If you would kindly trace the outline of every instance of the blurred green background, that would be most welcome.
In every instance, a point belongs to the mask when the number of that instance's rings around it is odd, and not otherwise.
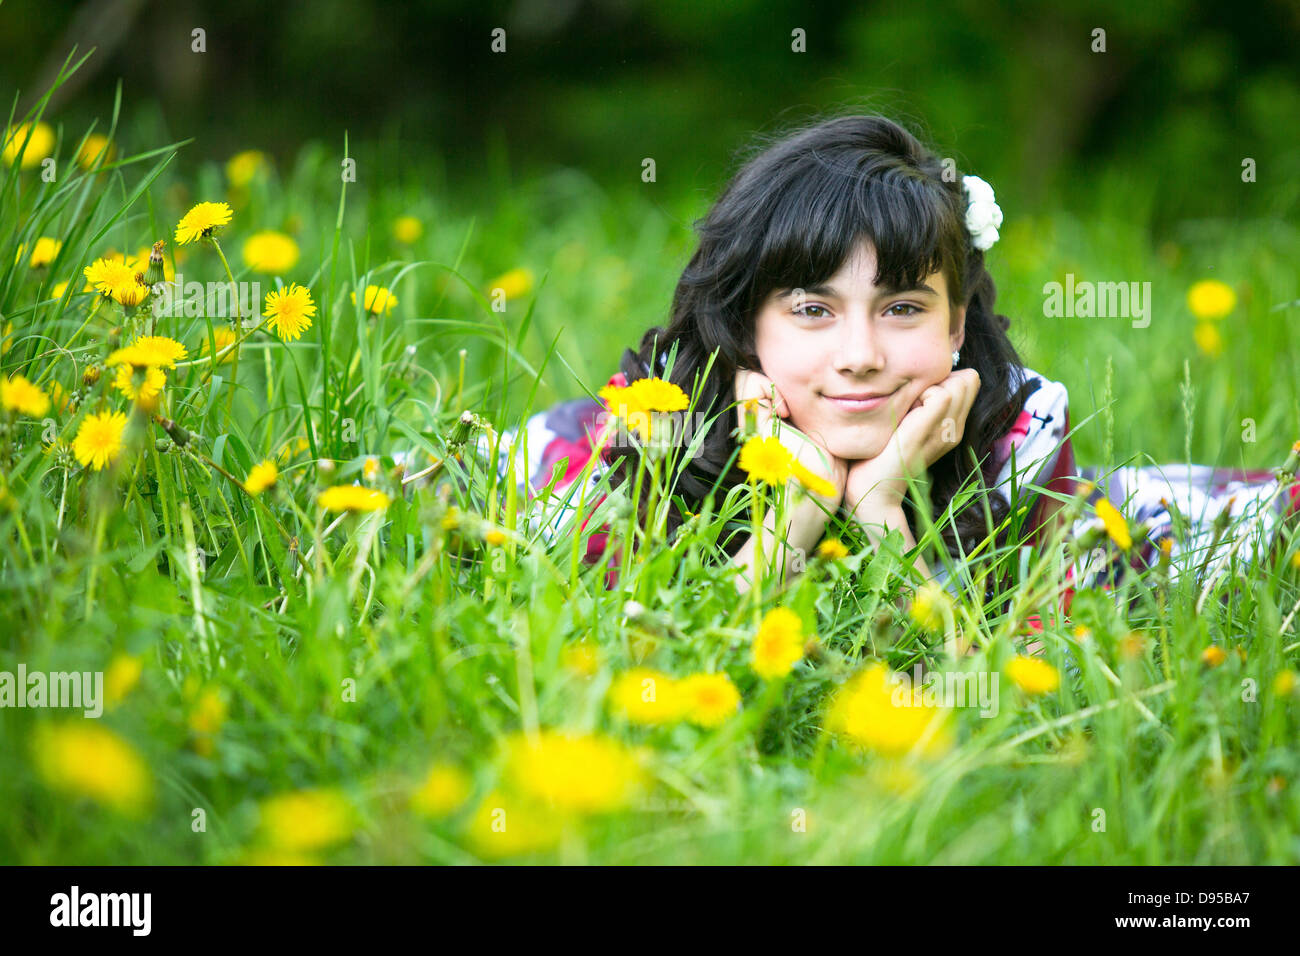
[[[35,97],[74,43],[98,51],[55,101],[85,118],[107,113],[117,77],[124,81],[127,126],[155,139],[196,138],[184,159],[223,158],[252,142],[285,161],[308,139],[338,144],[348,129],[359,157],[413,171],[444,165],[457,184],[480,177],[484,158],[506,143],[512,171],[572,165],[606,189],[636,185],[642,156],[657,158],[660,188],[672,195],[715,187],[735,146],[748,134],[812,110],[858,101],[915,121],[1020,208],[1055,199],[1088,198],[1073,186],[1109,174],[1133,177],[1151,186],[1158,220],[1186,214],[1271,210],[1281,197],[1294,207],[1300,164],[1293,137],[1300,104],[1295,54],[1300,4],[1268,0],[1243,7],[1204,0],[1069,2],[757,2],[753,0],[517,0],[511,3],[390,3],[133,0],[12,2],[0,6],[0,84]],[[1249,154],[1272,183],[1290,182],[1286,197],[1235,188],[1240,159]],[[207,53],[191,52],[193,29],[205,29]],[[491,52],[491,31],[506,30],[506,52]],[[1106,52],[1091,52],[1094,28],[1106,30]],[[806,53],[791,52],[793,30],[806,31]]]

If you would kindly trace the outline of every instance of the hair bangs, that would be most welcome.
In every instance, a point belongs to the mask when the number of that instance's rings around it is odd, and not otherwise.
[[[821,161],[788,167],[786,181],[775,189],[759,245],[750,308],[757,311],[772,291],[823,284],[842,268],[864,238],[875,247],[877,259],[875,283],[893,290],[914,289],[928,276],[945,268],[946,252],[961,242],[960,227],[945,191],[895,168],[872,176]],[[947,275],[950,298],[959,294],[959,276]]]

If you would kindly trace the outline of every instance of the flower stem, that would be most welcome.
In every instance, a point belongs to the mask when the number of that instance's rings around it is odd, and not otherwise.
[[[754,544],[754,557],[752,597],[755,628],[761,626],[762,597],[761,595],[765,561],[764,545],[762,537],[764,519],[765,493],[761,482],[754,481],[751,486],[753,493],[751,512],[752,532]]]
[[[235,315],[235,326],[238,328],[242,326],[242,318],[239,308],[239,292],[226,258],[216,237],[212,235],[211,240],[224,267],[232,288],[232,305]],[[228,417],[232,417],[239,355],[239,347],[242,337],[234,343],[233,349],[230,388],[228,403]]]

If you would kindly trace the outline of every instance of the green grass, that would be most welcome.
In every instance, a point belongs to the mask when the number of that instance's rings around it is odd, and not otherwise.
[[[1004,677],[995,718],[958,708],[952,749],[932,757],[861,752],[822,731],[827,694],[868,662],[999,672],[1021,644],[1026,615],[1046,612],[1064,566],[1045,548],[1014,581],[1006,614],[965,601],[953,613],[978,651],[955,664],[906,611],[910,592],[897,547],[861,552],[739,601],[715,548],[719,531],[744,498],[719,501],[671,545],[656,537],[617,589],[603,587],[604,569],[574,561],[591,530],[540,540],[515,496],[470,452],[456,457],[456,419],[469,408],[501,430],[557,400],[595,391],[647,326],[663,321],[701,200],[604,192],[574,171],[509,184],[490,175],[462,206],[409,176],[341,183],[343,145],[307,147],[289,167],[231,193],[216,164],[182,178],[169,143],[120,157],[95,174],[74,166],[75,136],[63,129],[54,183],[32,170],[5,169],[0,220],[0,323],[13,322],[0,372],[65,387],[76,407],[49,412],[57,438],[71,443],[86,411],[131,408],[106,374],[83,386],[85,367],[103,362],[128,315],[81,290],[80,270],[111,247],[128,252],[166,238],[192,202],[232,200],[236,213],[220,239],[238,282],[250,279],[238,250],[259,229],[291,231],[303,254],[283,278],[309,286],[319,312],[295,343],[258,331],[241,346],[237,378],[190,363],[170,371],[160,412],[194,435],[182,449],[155,423],[133,417],[117,467],[99,473],[44,449],[45,422],[20,415],[5,420],[0,547],[0,671],[101,671],[122,654],[141,661],[139,682],[97,722],[54,708],[0,710],[0,861],[24,863],[226,863],[270,845],[258,810],[268,798],[309,788],[340,792],[353,817],[303,851],[324,862],[471,862],[486,858],[579,862],[930,863],[1300,863],[1297,696],[1275,691],[1275,675],[1296,667],[1294,545],[1219,583],[1199,614],[1192,576],[1131,578],[1115,592],[1079,592],[1069,622],[1047,622],[1045,656],[1063,675],[1059,691],[1028,700]],[[1299,430],[1294,318],[1300,236],[1283,222],[1186,222],[1171,236],[1150,234],[1140,185],[1102,177],[1079,188],[1095,197],[1088,219],[1015,208],[1013,187],[998,191],[1009,221],[990,259],[1015,339],[1030,366],[1069,385],[1081,464],[1187,460],[1254,467],[1280,466]],[[553,848],[500,855],[475,817],[504,779],[500,742],[524,728],[588,730],[644,750],[646,788],[621,810],[569,818]],[[720,726],[630,727],[612,714],[606,697],[613,677],[640,663],[676,676],[725,670],[742,694],[742,710]],[[121,766],[97,746],[81,758],[109,776],[99,799],[41,769],[51,746],[38,730],[62,725],[103,727],[139,755],[153,798],[132,811],[106,798],[127,788]],[[1043,318],[1042,283],[1065,276],[1153,283],[1153,323]],[[782,682],[764,684],[748,666],[755,617],[778,604],[796,608],[820,649]],[[1226,280],[1241,296],[1217,360],[1196,351],[1184,291],[1205,276]],[[389,509],[335,523],[315,505],[319,488],[360,479],[367,455],[377,456]],[[435,761],[460,766],[472,788],[459,808],[437,819],[412,812],[408,799]],[[278,487],[254,500],[232,481],[300,435],[311,445],[282,462]],[[430,481],[395,484],[392,452],[413,447],[444,462]],[[221,318],[188,317],[159,326],[195,357]],[[490,281],[515,266],[534,270],[535,288],[492,311]],[[213,248],[193,244],[177,268],[190,280],[222,282],[226,274]],[[349,297],[368,284],[390,286],[400,301],[391,313],[367,318]],[[65,240],[54,263],[33,271],[14,255],[41,235]],[[393,219],[414,214],[426,230],[409,248],[391,238]],[[597,653],[593,675],[568,667],[565,649],[584,641]],[[638,626],[623,615],[633,596],[660,622]],[[1229,651],[1218,668],[1200,662],[1211,642]],[[1131,631],[1146,637],[1136,657],[1122,652]],[[463,515],[458,531],[443,526],[451,505]],[[1243,441],[1243,418],[1256,420],[1255,442]]]

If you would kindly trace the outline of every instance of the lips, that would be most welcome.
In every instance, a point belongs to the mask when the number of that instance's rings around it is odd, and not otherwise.
[[[892,395],[896,394],[897,389],[893,392],[872,397],[864,397],[870,394],[863,392],[834,396],[823,394],[823,397],[840,410],[851,414],[869,412],[885,404]]]

